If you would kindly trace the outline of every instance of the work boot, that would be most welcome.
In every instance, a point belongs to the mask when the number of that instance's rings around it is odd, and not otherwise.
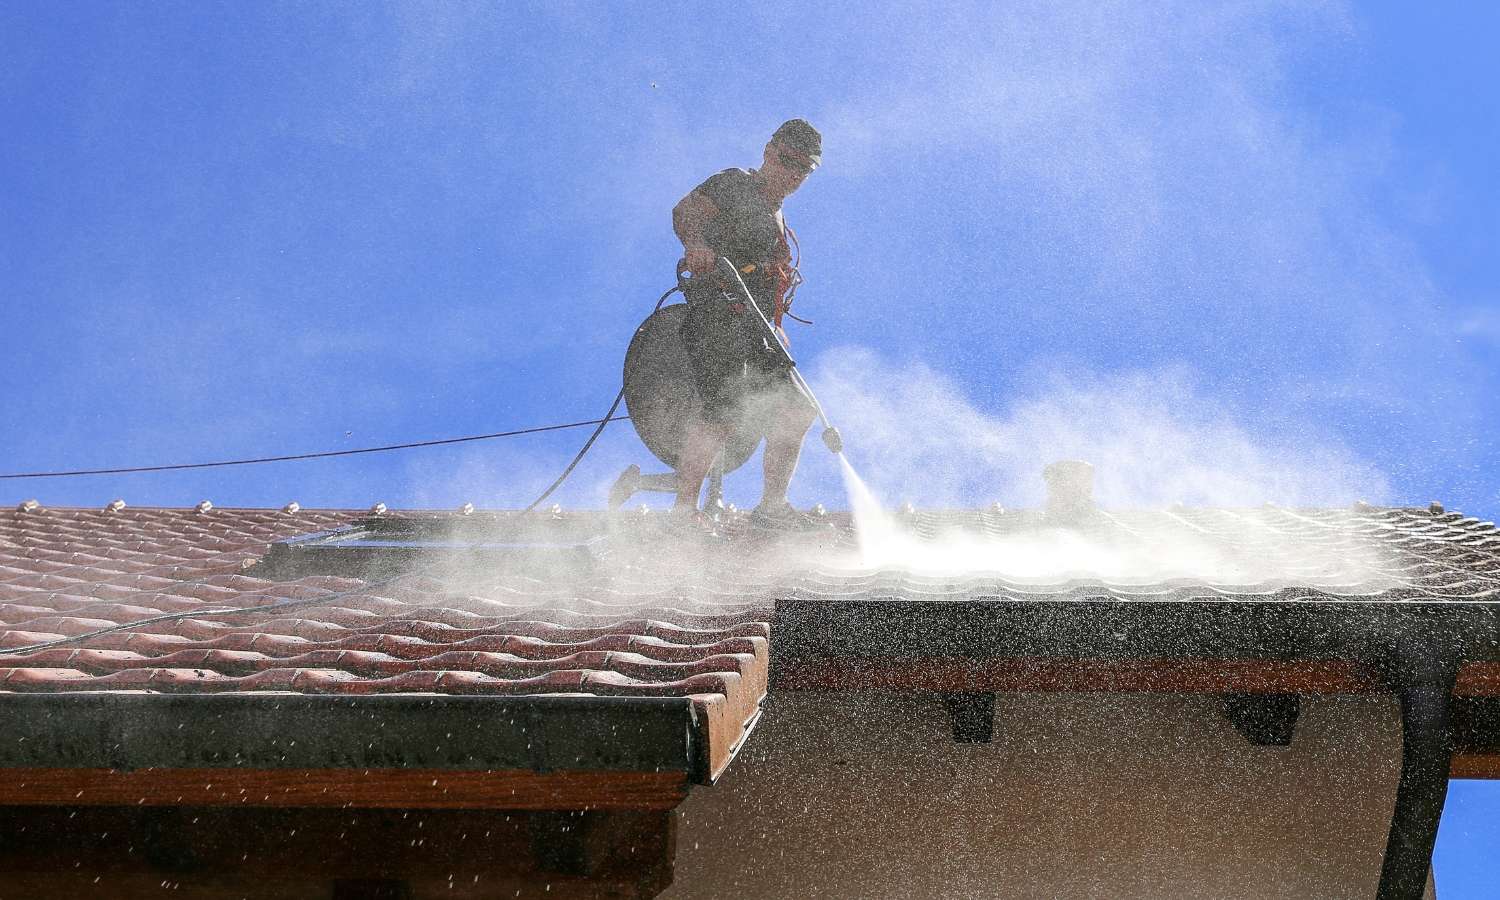
[[[607,508],[611,510],[621,509],[624,505],[639,489],[642,478],[642,473],[639,465],[633,464],[624,470],[614,483],[609,491]]]
[[[816,529],[822,524],[818,519],[793,507],[788,501],[783,500],[778,503],[763,502],[750,512],[750,526],[760,529],[782,531],[803,531]]]

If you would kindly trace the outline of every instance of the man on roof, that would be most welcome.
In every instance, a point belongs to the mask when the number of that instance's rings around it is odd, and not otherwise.
[[[732,167],[710,177],[681,200],[673,210],[673,227],[685,250],[683,266],[690,274],[684,291],[689,305],[681,333],[702,407],[702,420],[689,426],[678,460],[675,514],[699,519],[698,498],[712,462],[735,428],[747,421],[764,430],[763,496],[752,515],[759,524],[787,526],[808,521],[788,503],[787,490],[799,460],[802,442],[816,414],[813,406],[796,387],[782,355],[769,346],[763,328],[715,275],[717,259],[725,256],[739,272],[762,312],[772,320],[778,332],[800,278],[793,253],[797,238],[785,224],[781,205],[821,162],[821,135],[809,122],[795,117],[778,127],[765,147],[761,167],[750,171]]]

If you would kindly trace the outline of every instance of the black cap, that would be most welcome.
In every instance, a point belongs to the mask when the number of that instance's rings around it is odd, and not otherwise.
[[[776,129],[771,140],[793,150],[806,158],[810,167],[817,167],[821,162],[821,135],[809,122],[800,118],[794,118],[785,122]]]

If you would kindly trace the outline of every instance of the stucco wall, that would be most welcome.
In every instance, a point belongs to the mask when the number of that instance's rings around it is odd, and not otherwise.
[[[713,788],[699,788],[680,809],[675,883],[664,896],[674,898],[1109,898],[1366,898],[1374,896],[1394,795],[1399,757],[1399,721],[1392,697],[1338,697],[1306,699],[1291,748],[1255,748],[1222,717],[1213,698],[1133,694],[1003,695],[997,706],[997,738],[989,745],[954,744],[944,710],[938,699],[888,694],[802,694],[773,695],[759,728],[724,779]]]

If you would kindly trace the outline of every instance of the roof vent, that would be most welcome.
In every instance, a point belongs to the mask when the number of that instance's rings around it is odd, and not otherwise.
[[[197,513],[202,514],[206,514],[214,507],[210,500],[204,499],[199,502],[194,508]]]
[[[387,510],[386,504],[382,502],[378,502],[369,509],[370,515],[379,516],[385,514]]]
[[[1354,505],[1354,510],[1361,513],[1369,512],[1373,510],[1373,508],[1365,499],[1359,499]]]
[[[123,499],[117,498],[105,506],[102,511],[106,513],[117,513],[125,509],[126,504]]]
[[[37,512],[41,507],[39,501],[35,499],[28,499],[19,504],[17,508],[17,512],[24,513]]]
[[[465,502],[458,510],[459,514],[463,516],[469,516],[473,514],[475,509],[474,505],[469,502]]]
[[[282,507],[282,512],[290,515],[294,515],[300,511],[300,504],[295,501],[291,501]]]
[[[989,511],[996,515],[1003,515],[1006,513],[1006,509],[1003,504],[999,502],[996,502],[990,505]]]
[[[1043,475],[1047,485],[1046,515],[1048,519],[1063,523],[1077,520],[1086,516],[1094,510],[1093,491],[1093,466],[1088,462],[1076,460],[1055,461],[1044,468]]]
[[[1445,509],[1442,503],[1437,500],[1432,500],[1429,505],[1428,510],[1431,515],[1440,515],[1444,513]]]

